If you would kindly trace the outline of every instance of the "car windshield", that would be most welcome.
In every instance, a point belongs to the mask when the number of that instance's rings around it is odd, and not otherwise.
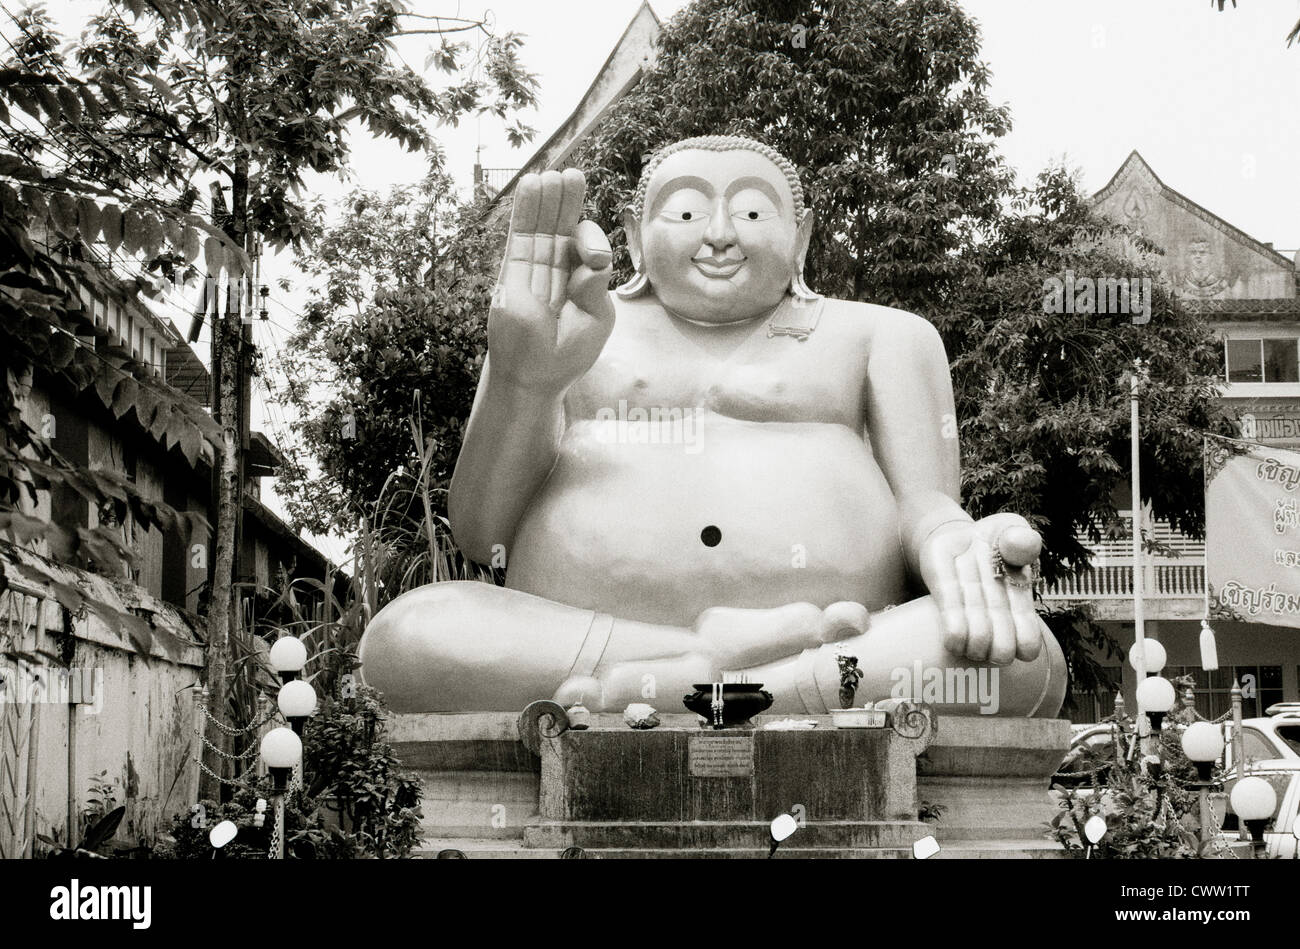
[[[1275,731],[1278,736],[1283,739],[1293,752],[1300,755],[1300,723],[1295,724],[1281,725],[1275,726]]]

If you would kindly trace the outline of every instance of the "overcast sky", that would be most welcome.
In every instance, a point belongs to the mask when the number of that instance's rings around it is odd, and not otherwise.
[[[962,0],[961,5],[982,25],[983,58],[992,69],[991,100],[1011,106],[1013,130],[1000,145],[1009,163],[1026,182],[1050,162],[1061,159],[1080,169],[1086,190],[1097,191],[1108,181],[1131,150],[1138,149],[1165,183],[1258,239],[1292,253],[1300,244],[1300,43],[1288,48],[1283,39],[1300,16],[1300,0],[1250,0],[1220,13],[1207,0]],[[520,58],[539,78],[541,105],[522,118],[539,132],[533,144],[538,146],[568,117],[639,6],[641,0],[494,0],[490,3],[409,0],[415,12],[478,16],[490,8],[495,32],[513,31],[526,35]],[[449,169],[468,188],[478,145],[484,166],[518,168],[533,151],[509,147],[500,121],[487,117],[434,131],[446,150]],[[417,179],[424,160],[360,133],[353,138],[353,182],[320,177],[311,183],[323,196],[337,197],[356,184],[377,189]],[[68,35],[79,33],[87,13],[101,7],[99,0],[49,0],[47,5]],[[268,409],[259,395],[254,401],[254,418],[275,440],[286,424],[280,409]],[[399,55],[420,71],[430,37],[399,39]],[[272,319],[288,324],[302,297],[275,291]],[[658,0],[651,5],[664,21],[686,4],[680,0]],[[274,326],[259,329],[259,344],[273,350],[284,334]],[[331,556],[342,557],[341,543],[323,544]],[[0,31],[12,37],[12,24],[0,17]],[[207,359],[206,337],[196,349]]]

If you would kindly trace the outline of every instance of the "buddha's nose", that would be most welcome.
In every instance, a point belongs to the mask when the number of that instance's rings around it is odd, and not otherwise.
[[[728,212],[725,200],[719,199],[714,204],[703,239],[705,243],[713,248],[715,252],[728,249],[736,243],[737,235]]]

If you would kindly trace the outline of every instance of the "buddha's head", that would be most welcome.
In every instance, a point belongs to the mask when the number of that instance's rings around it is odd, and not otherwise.
[[[802,298],[816,298],[803,283],[802,273],[812,226],[812,212],[804,206],[802,188],[793,165],[770,147],[743,137],[714,136],[682,140],[657,152],[644,169],[635,200],[625,215],[624,224],[637,276],[617,291],[625,297],[635,297],[649,289],[674,314],[703,323],[729,323],[751,319],[770,312],[789,291]]]

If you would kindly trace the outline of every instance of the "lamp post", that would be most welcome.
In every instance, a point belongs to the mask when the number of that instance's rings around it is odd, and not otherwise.
[[[770,823],[770,842],[769,859],[773,857],[779,847],[780,843],[792,836],[799,828],[797,819],[791,813],[781,813]]]
[[[234,839],[238,831],[237,825],[230,820],[224,820],[214,826],[211,830],[209,836],[210,843],[213,848],[213,859],[216,859],[223,848]]]
[[[261,758],[265,763],[272,778],[277,840],[275,858],[284,859],[284,799],[289,777],[294,767],[302,759],[302,741],[291,728],[278,727],[269,731],[262,740],[260,747]]]
[[[308,681],[301,679],[285,682],[279,691],[277,699],[278,708],[289,724],[294,733],[301,738],[305,720],[316,712],[317,697],[314,689]]]
[[[291,636],[285,636],[278,639],[272,646],[269,653],[269,660],[272,667],[279,675],[283,684],[297,679],[308,659],[307,649],[299,638]]]
[[[314,713],[316,701],[315,692],[308,683],[302,682],[306,689],[296,688],[289,692],[289,712],[285,707],[285,689],[292,683],[300,682],[300,675],[308,660],[307,646],[298,638],[293,636],[281,636],[272,646],[269,653],[269,662],[280,678],[282,685],[278,699],[280,709],[297,735],[302,736],[303,719]],[[301,778],[300,772],[294,774],[294,782]],[[300,711],[305,707],[309,708],[306,712]]]
[[[1212,813],[1209,802],[1209,790],[1215,783],[1212,779],[1214,763],[1224,751],[1224,742],[1221,727],[1208,722],[1196,722],[1186,728],[1181,739],[1183,752],[1196,768],[1200,811],[1200,851],[1204,850],[1212,832],[1217,834],[1219,825]]]
[[[1106,833],[1108,829],[1105,819],[1100,814],[1094,814],[1088,819],[1083,828],[1085,837],[1088,843],[1085,859],[1090,859],[1093,849]]]
[[[1265,847],[1264,838],[1266,827],[1276,808],[1276,793],[1270,783],[1259,777],[1252,776],[1240,778],[1233,788],[1230,797],[1231,805],[1239,820],[1249,831],[1252,842],[1251,854],[1253,859],[1259,859],[1263,855]]]
[[[1145,657],[1144,576],[1142,557],[1141,519],[1140,438],[1140,413],[1139,394],[1142,360],[1137,358],[1129,374],[1130,390],[1131,516],[1132,548],[1132,580],[1135,642],[1133,648],[1134,667],[1137,673],[1139,687],[1146,672]],[[1145,737],[1142,719],[1139,715],[1139,733]]]

